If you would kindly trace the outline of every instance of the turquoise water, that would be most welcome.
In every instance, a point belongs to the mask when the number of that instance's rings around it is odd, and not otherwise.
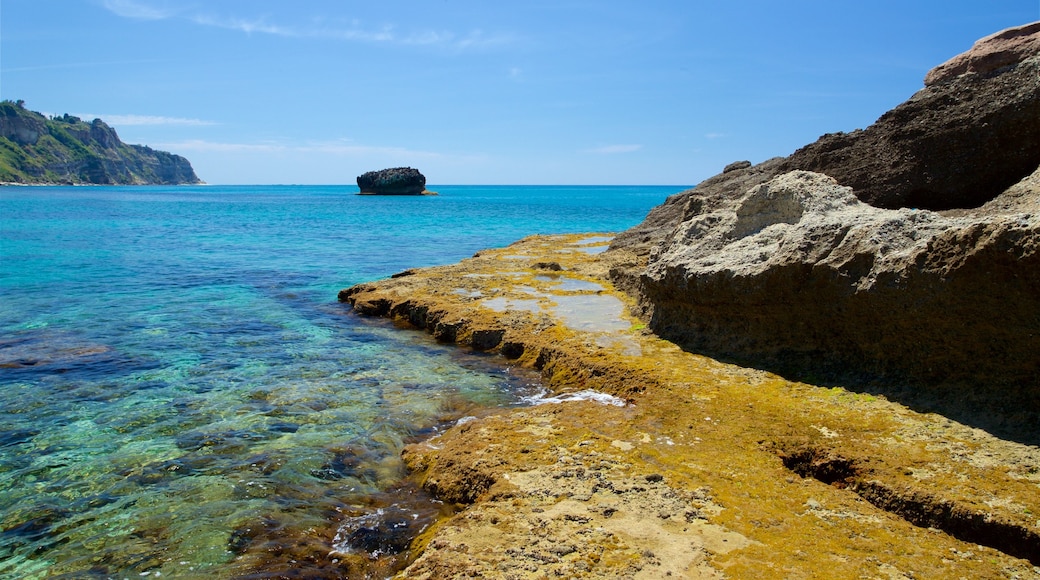
[[[649,209],[683,187],[529,187],[440,186],[438,197],[358,197],[354,187],[275,186],[0,188],[0,578],[128,578],[132,577],[269,578],[294,570],[312,577],[384,577],[403,563],[399,547],[446,508],[405,483],[399,456],[402,446],[483,409],[512,405],[538,388],[536,377],[501,365],[495,358],[436,344],[425,335],[357,317],[335,299],[339,289],[412,267],[449,263],[535,233],[618,231],[638,223]]]

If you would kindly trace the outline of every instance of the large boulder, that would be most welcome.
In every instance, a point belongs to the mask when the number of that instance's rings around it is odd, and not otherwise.
[[[983,209],[950,217],[926,210],[874,208],[856,199],[851,189],[822,174],[796,171],[779,176],[682,223],[663,244],[652,250],[642,281],[643,298],[652,304],[651,326],[656,332],[695,351],[762,364],[785,371],[813,370],[835,376],[848,372],[875,377],[908,377],[930,383],[965,381],[998,384],[1032,382],[1040,375],[1040,215],[1040,172],[1034,174]]]
[[[400,167],[367,172],[357,177],[357,182],[361,194],[384,195],[420,195],[426,192],[426,177],[416,169],[409,167]]]

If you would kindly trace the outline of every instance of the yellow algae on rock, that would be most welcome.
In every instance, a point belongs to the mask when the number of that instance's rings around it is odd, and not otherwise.
[[[659,578],[884,577],[896,571],[908,577],[1039,578],[1040,450],[1003,440],[936,415],[921,414],[880,397],[802,383],[685,352],[641,328],[634,302],[610,283],[607,273],[618,263],[639,259],[616,251],[595,254],[571,251],[590,236],[531,237],[503,249],[484,251],[460,264],[410,271],[408,275],[346,289],[340,296],[359,311],[388,317],[428,330],[437,339],[500,354],[504,363],[539,369],[558,403],[504,410],[451,428],[434,441],[407,446],[402,457],[420,484],[436,497],[464,508],[417,540],[418,557],[401,578],[503,577]],[[559,297],[606,296],[626,306],[608,328],[578,329],[556,310]],[[627,402],[624,406],[604,404],[574,393],[610,394]],[[600,286],[568,291],[561,282],[565,277]],[[485,297],[502,298],[503,309],[484,307]]]

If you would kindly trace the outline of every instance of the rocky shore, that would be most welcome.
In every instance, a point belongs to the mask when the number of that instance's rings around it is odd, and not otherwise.
[[[555,399],[464,422],[430,441],[408,447],[404,456],[416,479],[431,495],[464,508],[414,541],[416,559],[402,577],[764,578],[769,577],[903,578],[1040,578],[1040,300],[1037,206],[1040,201],[1040,27],[1039,23],[995,34],[929,74],[923,90],[863,131],[825,136],[787,158],[733,164],[695,189],[674,196],[627,233],[533,237],[449,266],[410,271],[340,292],[359,314],[386,317],[429,331],[435,339],[501,355],[503,363],[539,369]]]
[[[609,282],[608,271],[634,256],[617,251],[600,253],[609,236],[531,237],[506,248],[486,251],[455,265],[404,272],[390,280],[353,287],[340,294],[359,314],[387,316],[461,346],[500,353],[504,363],[540,369],[547,385],[562,401],[502,412],[457,426],[435,439],[408,447],[403,456],[421,485],[437,498],[466,507],[416,540],[421,555],[401,576],[411,578],[491,577],[532,578],[547,576],[603,578],[715,577],[812,577],[825,568],[831,577],[895,577],[1040,578],[1040,449],[1003,439],[937,414],[916,412],[881,396],[787,380],[771,373],[724,363],[685,351],[651,333],[629,311],[636,303]],[[595,401],[589,390],[625,400],[624,407]]]

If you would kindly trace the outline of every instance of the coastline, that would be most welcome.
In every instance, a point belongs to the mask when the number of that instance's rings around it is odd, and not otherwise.
[[[429,331],[436,340],[501,355],[503,363],[539,369],[553,395],[595,391],[626,400],[625,407],[580,400],[506,410],[458,425],[432,440],[407,447],[403,455],[417,482],[438,499],[466,506],[416,539],[417,559],[400,577],[438,578],[477,574],[521,578],[535,572],[595,578],[632,577],[726,577],[811,576],[827,569],[833,577],[1039,577],[1040,449],[1007,441],[934,414],[922,414],[880,397],[791,381],[762,371],[734,366],[685,352],[652,334],[630,312],[636,304],[607,280],[611,268],[640,261],[635,255],[606,250],[609,234],[529,237],[505,248],[483,251],[455,265],[404,271],[387,280],[356,286],[339,294],[359,314],[385,317]]]

